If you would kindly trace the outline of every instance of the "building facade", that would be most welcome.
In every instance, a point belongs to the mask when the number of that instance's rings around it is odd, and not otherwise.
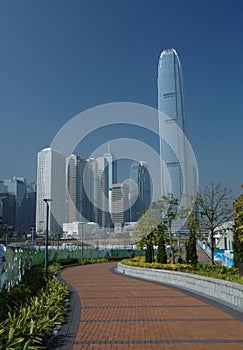
[[[5,192],[7,193],[15,196],[15,229],[21,232],[25,232],[26,228],[26,219],[25,221],[26,212],[27,208],[26,208],[27,186],[25,178],[21,178],[16,177],[9,179],[5,179],[3,183],[4,183]]]
[[[27,231],[34,231],[35,233],[36,217],[36,191],[28,191],[27,189],[27,195],[25,201],[25,226],[27,229]]]
[[[78,221],[83,221],[85,214],[85,194],[83,182],[83,177],[86,161],[78,156],[73,154],[66,158],[66,187],[65,218],[65,222],[70,223]]]
[[[0,215],[1,223],[7,227],[8,229],[13,230],[15,227],[16,213],[16,200],[15,195],[7,193],[0,193]]]
[[[110,228],[113,226],[111,218],[112,200],[112,185],[116,183],[117,183],[117,163],[112,153],[108,152],[104,154],[104,158],[106,159],[106,163],[107,169],[106,168],[107,178],[107,184],[108,188],[107,189],[106,194],[108,197],[108,210],[106,223],[106,227]]]
[[[84,226],[84,222],[76,221],[77,222],[69,223],[63,223],[63,237],[64,239],[71,238],[78,238],[82,240],[83,241]]]
[[[147,163],[142,161],[137,162],[132,162],[130,172],[130,178],[135,186],[132,186],[131,190],[129,195],[131,204],[130,207],[130,221],[132,222],[137,221],[141,213],[149,207],[151,202],[151,188],[150,177],[149,172],[147,168]]]
[[[113,184],[112,187],[112,201],[111,216],[113,224],[114,224],[115,232],[123,226],[124,222],[127,222],[129,219],[130,208],[129,193],[129,186],[123,183],[119,183],[117,184]]]
[[[112,154],[109,152],[100,157],[87,159],[86,167],[84,176],[85,188],[86,193],[85,196],[85,209],[86,207],[85,218],[89,221],[96,222],[102,227],[110,228],[112,225],[111,214],[112,190],[112,186],[115,181],[116,183],[117,173],[117,167]]]
[[[66,161],[64,155],[50,148],[46,148],[38,153],[37,170],[37,189],[36,212],[36,235],[45,233],[46,229],[46,212],[47,206],[43,199],[49,199],[50,212],[48,229],[50,234],[61,233],[62,231],[62,225],[65,220],[64,212],[65,202],[65,165]]]
[[[173,49],[169,49],[162,52],[160,56],[158,68],[158,99],[159,121],[160,146],[161,168],[161,194],[166,196],[171,193],[180,200],[183,194],[187,192],[186,185],[187,177],[181,166],[186,164],[186,155],[184,139],[175,131],[173,137],[173,149],[164,141],[171,131],[171,126],[175,124],[180,127],[185,136],[187,135],[186,125],[185,104],[185,96],[184,80],[182,68],[177,52]],[[164,114],[165,118],[160,114],[160,112]],[[177,155],[181,155],[179,160]]]
[[[4,224],[8,227],[10,232],[17,231],[21,233],[27,233],[31,230],[35,230],[36,212],[36,195],[35,184],[33,183],[29,185],[26,182],[25,178],[15,177],[14,178],[2,180],[0,182],[0,204],[2,208],[1,210],[0,217],[2,216]]]

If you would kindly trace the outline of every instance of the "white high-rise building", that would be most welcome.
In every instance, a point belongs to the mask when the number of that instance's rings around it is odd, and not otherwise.
[[[102,227],[110,227],[109,208],[109,189],[112,184],[112,155],[106,153],[106,156],[93,159],[92,158],[87,160],[87,169],[84,177],[84,181],[86,185],[88,199],[86,207],[89,208],[89,212],[87,211],[86,217],[89,221],[93,221],[97,223]]]
[[[72,154],[66,158],[66,195],[65,218],[65,223],[71,223],[77,221],[84,221],[85,211],[85,195],[83,181],[83,175],[86,162],[85,159],[81,159],[78,155]]]
[[[49,203],[50,208],[49,223],[48,228],[50,234],[61,233],[62,231],[62,225],[65,220],[64,214],[65,202],[65,156],[50,148],[46,148],[38,153],[37,174],[37,192],[36,215],[36,229],[37,235],[46,232],[46,204],[43,199],[52,199]]]
[[[107,223],[107,217],[109,208],[108,195],[108,169],[107,167],[108,163],[105,157],[99,157],[94,160],[94,168],[93,166],[94,174],[94,179],[95,197],[96,201],[95,205],[97,205],[98,211],[98,222],[101,227],[106,227]]]
[[[160,150],[160,155],[163,162],[161,174],[162,176],[162,195],[166,196],[170,193],[172,193],[176,199],[182,200],[183,192],[188,195],[188,177],[186,173],[183,173],[183,165],[185,168],[186,160],[186,155],[185,140],[184,138],[187,134],[185,110],[185,93],[184,80],[182,68],[177,52],[173,49],[169,49],[162,52],[159,60],[158,71],[158,110],[163,113],[159,115]],[[164,137],[173,134],[173,149],[164,141]],[[183,137],[175,127],[176,124],[183,131]],[[168,181],[166,174],[166,167],[167,169],[170,181]],[[166,118],[162,117],[164,113]],[[180,159],[177,158],[179,154]]]

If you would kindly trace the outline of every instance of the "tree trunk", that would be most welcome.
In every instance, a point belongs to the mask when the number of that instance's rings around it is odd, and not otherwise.
[[[158,241],[158,249],[157,258],[157,262],[160,263],[166,264],[167,262],[167,258],[165,246],[164,231],[164,229],[159,227],[159,231],[158,236],[159,234]]]
[[[196,250],[197,241],[194,230],[191,230],[189,238],[186,244],[186,259],[187,263],[192,263],[190,264],[195,265],[198,263],[197,248]]]
[[[175,262],[174,252],[173,243],[172,233],[171,224],[169,226],[170,242],[171,255],[172,259],[172,263],[174,264]]]

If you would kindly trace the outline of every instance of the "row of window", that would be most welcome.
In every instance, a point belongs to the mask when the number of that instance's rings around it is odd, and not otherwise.
[[[170,98],[175,96],[175,92],[171,92],[169,93],[164,93],[163,96],[165,98]]]

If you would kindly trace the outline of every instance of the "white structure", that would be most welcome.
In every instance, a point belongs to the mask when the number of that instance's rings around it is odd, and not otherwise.
[[[131,236],[132,236],[134,232],[137,222],[125,222],[124,225],[124,232],[130,233],[128,234]]]
[[[37,191],[36,214],[36,229],[37,235],[46,232],[46,208],[47,206],[43,199],[52,199],[49,203],[50,208],[49,223],[48,227],[50,234],[58,233],[62,232],[62,226],[64,219],[65,191],[65,156],[50,148],[46,148],[38,153],[37,172]]]
[[[234,221],[229,221],[225,222],[216,228],[214,232],[215,243],[215,247],[216,247],[219,249],[229,250],[229,251],[233,249],[233,240],[234,236],[233,229]]]
[[[106,158],[102,157],[94,158],[87,159],[87,167],[85,170],[84,180],[86,193],[88,197],[89,201],[86,208],[87,212],[86,218],[91,221],[98,223],[102,227],[106,227],[109,208],[108,197],[108,187],[107,166],[108,164]]]
[[[71,154],[70,156],[66,158],[66,194],[65,217],[65,222],[71,223],[77,221],[83,221],[84,219],[85,202],[85,198],[83,182],[83,174],[86,161],[75,154]]]
[[[77,239],[81,239],[83,234],[85,239],[92,239],[95,235],[99,233],[99,226],[97,223],[91,222],[83,222],[75,221],[77,222],[67,223],[63,223],[63,238],[65,239],[72,238]]]
[[[63,236],[65,239],[70,238],[77,238],[77,237],[81,238],[83,233],[83,228],[84,222],[80,222],[76,221],[77,222],[67,223],[63,223]]]

